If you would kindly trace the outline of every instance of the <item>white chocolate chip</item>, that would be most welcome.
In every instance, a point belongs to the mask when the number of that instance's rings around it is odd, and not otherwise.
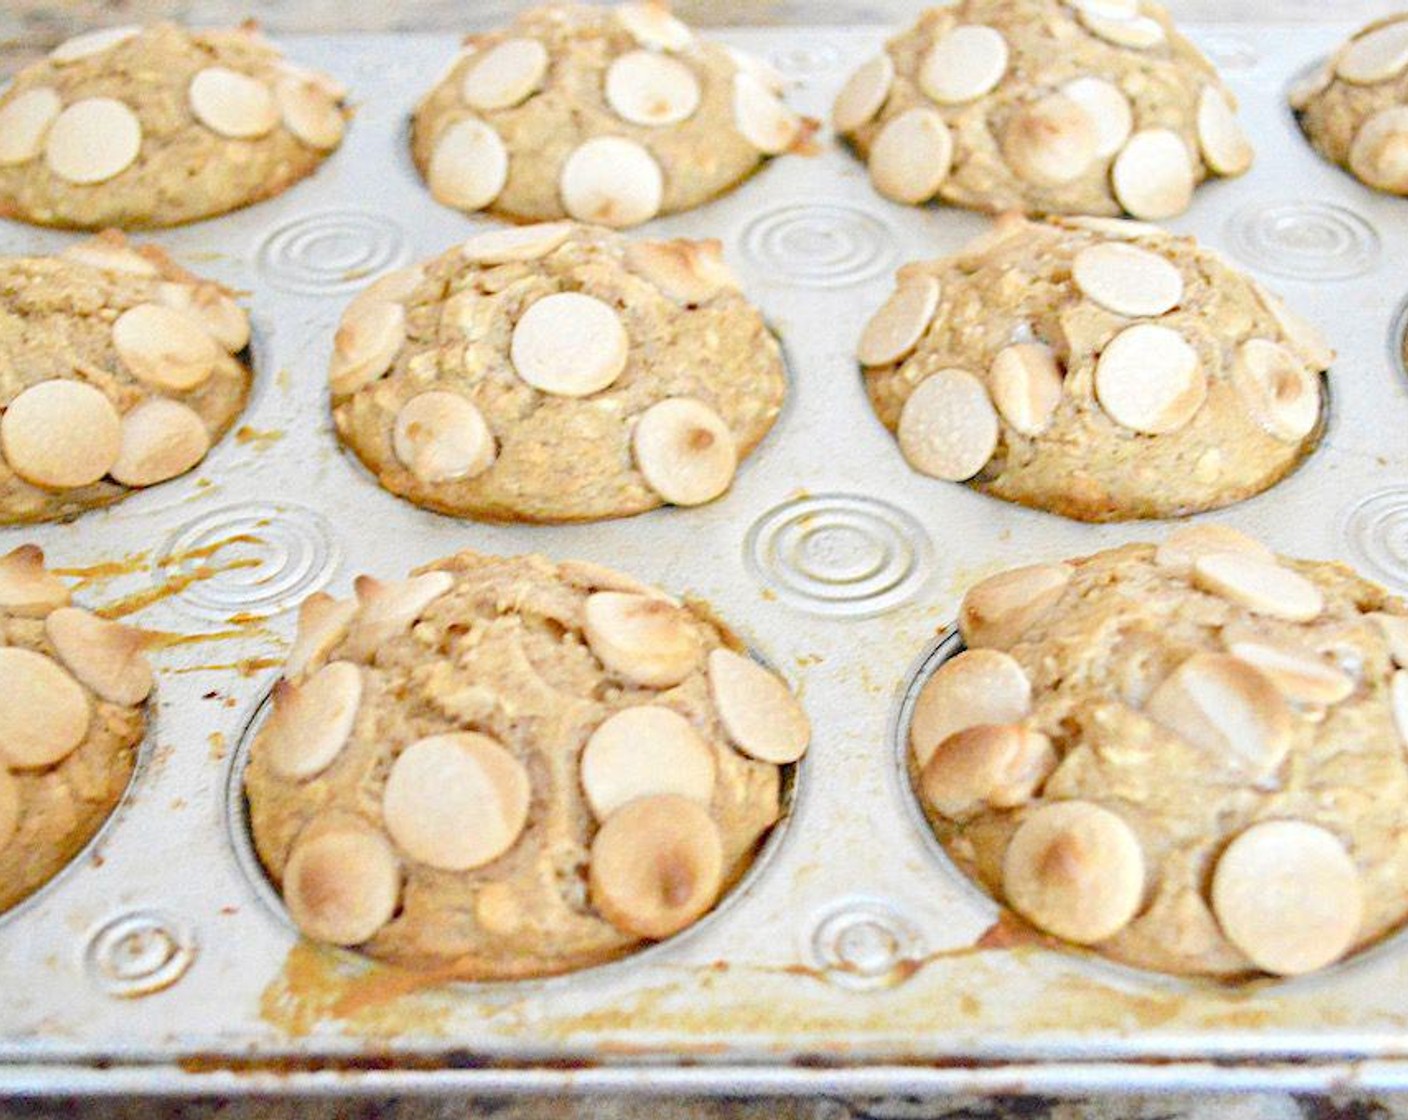
[[[589,595],[584,607],[584,632],[589,648],[607,670],[635,684],[656,688],[667,688],[678,684],[698,668],[702,653],[701,641],[685,610],[655,596],[603,591]]]
[[[250,339],[250,320],[245,310],[216,284],[203,282],[194,284],[174,282],[164,282],[157,286],[157,299],[162,305],[191,316],[227,353],[238,354],[248,346]]]
[[[669,793],[682,796],[708,807],[712,800],[717,769],[712,751],[688,720],[673,710],[655,705],[641,705],[620,711],[603,722],[590,736],[581,755],[581,781],[589,806],[598,820],[604,820],[617,808],[637,798]]]
[[[117,411],[103,393],[89,385],[77,381],[53,380],[37,384],[21,392],[0,416],[0,451],[16,474],[35,485],[55,489],[70,489],[90,485],[105,476],[118,457],[120,446],[120,421]]]
[[[206,127],[224,137],[235,139],[253,139],[267,135],[279,122],[279,107],[271,90],[263,81],[223,66],[213,66],[201,70],[192,78],[188,88],[188,99],[192,113]]]
[[[319,941],[345,946],[359,945],[369,940],[394,917],[400,897],[401,877],[399,865],[391,846],[381,834],[354,817],[345,825],[319,830],[311,837],[312,825],[295,841],[283,873],[283,895],[291,917],[304,935]]]
[[[733,105],[735,123],[739,131],[746,140],[765,155],[775,155],[785,151],[793,145],[802,131],[802,121],[771,90],[750,73],[740,71],[734,76]]]
[[[895,75],[894,64],[888,52],[883,51],[855,71],[839,92],[833,105],[832,118],[833,129],[838,135],[854,131],[874,119],[888,99]]]
[[[157,397],[143,401],[123,416],[121,424],[120,451],[109,472],[113,479],[129,487],[145,487],[172,479],[188,471],[205,458],[210,448],[210,436],[204,421],[193,409],[178,401]]]
[[[646,410],[638,420],[632,435],[633,457],[647,484],[665,501],[678,506],[694,506],[710,502],[729,489],[737,469],[737,449],[732,435],[723,419],[704,402],[691,398],[667,398]]]
[[[454,577],[448,572],[436,570],[423,573],[398,582],[385,583],[366,576],[360,576],[353,582],[359,609],[346,639],[346,657],[358,661],[372,658],[384,645],[409,632],[428,608],[454,586]]]
[[[681,240],[668,241],[637,241],[626,246],[624,259],[627,267],[655,284],[670,298],[685,304],[703,304],[724,290],[738,290],[739,281],[723,259],[721,243],[717,239]]]
[[[959,369],[941,369],[920,383],[906,401],[901,412],[897,433],[900,449],[911,466],[928,476],[953,481],[965,481],[981,471],[996,449],[999,432],[997,413],[982,382],[969,372]]]
[[[329,371],[329,383],[334,393],[343,394],[354,392],[385,375],[391,368],[407,337],[405,309],[401,304],[387,301],[359,301],[350,305],[334,338],[334,349]]]
[[[1193,166],[1183,139],[1174,131],[1163,128],[1150,128],[1136,133],[1116,158],[1112,172],[1115,196],[1126,211],[1137,218],[1154,221],[1170,218],[1182,213],[1190,204],[1195,183]]]
[[[993,402],[1002,418],[1021,435],[1035,436],[1046,430],[1062,398],[1064,385],[1062,374],[1052,348],[1042,343],[1020,343],[1006,347],[996,355],[989,376],[989,387]]]
[[[64,259],[78,262],[105,271],[152,277],[159,275],[160,270],[152,260],[129,246],[125,238],[115,231],[106,231],[94,237],[68,246],[58,255]]]
[[[15,647],[0,647],[0,755],[11,767],[26,769],[44,768],[61,761],[82,743],[87,736],[91,718],[90,702],[81,685],[56,662],[39,653]]]
[[[549,222],[520,227],[506,227],[479,234],[462,244],[461,254],[468,263],[489,266],[512,262],[531,261],[546,257],[566,242],[574,229],[570,222]]]
[[[22,804],[19,783],[10,771],[0,766],[0,853],[6,848],[18,833],[22,809]]]
[[[1101,407],[1118,424],[1136,432],[1155,435],[1173,432],[1187,425],[1200,409],[1207,395],[1207,377],[1196,351],[1176,330],[1152,324],[1136,324],[1117,335],[1105,348],[1098,359],[1095,372],[1095,391]]]
[[[279,78],[274,87],[275,96],[284,125],[295,137],[314,148],[325,151],[334,149],[341,143],[345,130],[345,118],[336,98],[330,96],[323,84],[316,79],[288,73]]]
[[[45,621],[45,633],[63,664],[75,678],[103,700],[113,704],[134,707],[144,702],[154,687],[153,673],[146,657],[147,636],[140,631],[74,607],[62,607],[49,615]]]
[[[280,73],[315,87],[323,93],[325,97],[335,102],[341,102],[347,98],[349,91],[345,84],[325,72],[299,66],[282,59],[277,63]]]
[[[1335,60],[1335,72],[1344,81],[1359,85],[1369,85],[1387,81],[1398,76],[1408,67],[1408,21],[1400,20],[1369,30],[1353,39]]]
[[[1408,668],[1408,616],[1378,612],[1374,612],[1368,616],[1377,625],[1386,644],[1393,663],[1401,668]]]
[[[321,668],[333,650],[346,638],[359,607],[355,600],[339,600],[319,591],[304,600],[299,609],[297,630],[284,667],[283,676],[290,681],[296,681],[307,673]]]
[[[1000,809],[1014,809],[1031,801],[1059,762],[1049,736],[1016,724],[975,726],[955,733],[941,742],[921,772],[919,787],[924,801],[947,819],[962,820],[984,806]]]
[[[495,740],[479,733],[463,732],[423,738],[405,748],[395,759],[387,779],[383,802],[383,820],[394,843],[415,861],[444,871],[464,871],[486,865],[511,849],[527,823],[531,792],[529,776],[524,764]]]
[[[1096,121],[1080,104],[1061,93],[1054,93],[1022,108],[1012,117],[1002,135],[1002,152],[1006,161],[1023,180],[1039,185],[1058,185],[1068,183],[1080,177],[1095,159],[1100,139]]]
[[[937,193],[950,171],[953,157],[953,139],[943,118],[935,109],[913,107],[887,122],[873,142],[869,156],[869,173],[876,190],[885,197],[901,203],[919,204],[927,201]]]
[[[1312,653],[1289,646],[1261,641],[1239,640],[1228,643],[1228,650],[1235,657],[1252,665],[1265,675],[1286,698],[1297,703],[1331,705],[1339,702],[1354,692],[1355,682],[1349,674]]]
[[[674,58],[646,50],[637,50],[618,57],[607,70],[605,81],[605,98],[617,116],[630,123],[648,126],[660,126],[682,122],[692,116],[699,107],[702,91],[698,80],[690,68]]]
[[[1313,431],[1320,417],[1321,399],[1318,377],[1307,368],[1300,357],[1278,344],[1262,339],[1252,339],[1240,345],[1232,366],[1232,381],[1241,399],[1258,424],[1276,439],[1289,443],[1299,443]]]
[[[1026,816],[1013,834],[1003,859],[1002,880],[1007,902],[1038,928],[1077,944],[1095,944],[1117,934],[1135,917],[1142,903],[1145,877],[1144,858],[1137,836],[1121,817],[1095,803],[1080,801],[1062,801],[1043,805]]]
[[[1149,223],[1127,219],[1087,216],[1065,216],[1054,220],[1057,224],[1100,234],[1105,237],[1128,241],[1149,237],[1167,238],[1167,232],[1160,227]]]
[[[1297,622],[1308,622],[1319,616],[1324,607],[1323,595],[1315,584],[1301,575],[1275,563],[1238,553],[1214,552],[1196,558],[1193,568],[1193,583],[1201,589],[1221,596],[1255,613]]]
[[[533,38],[513,38],[504,41],[476,55],[471,61],[461,82],[460,91],[463,101],[471,108],[482,111],[502,110],[519,105],[539,89],[548,70],[549,55],[542,43]]]
[[[951,105],[969,102],[985,95],[999,84],[1007,71],[1010,53],[1006,39],[995,28],[979,25],[957,26],[933,45],[923,59],[917,76],[918,84],[926,96],[939,104]]]
[[[210,378],[220,358],[219,348],[200,322],[191,316],[161,304],[145,303],[134,306],[118,317],[112,328],[113,344],[125,367],[137,380],[162,390],[185,392],[198,387]]]
[[[1408,750],[1408,671],[1397,669],[1390,678],[1390,703],[1395,728],[1402,746]]]
[[[1374,113],[1360,125],[1349,150],[1348,161],[1350,168],[1359,179],[1373,188],[1393,193],[1408,193],[1408,106],[1396,105]]]
[[[1081,13],[1109,19],[1130,19],[1140,14],[1140,0],[1065,0],[1066,4]]]
[[[1134,120],[1130,101],[1119,87],[1102,78],[1088,76],[1069,81],[1059,91],[1083,110],[1094,124],[1096,133],[1095,158],[1103,159],[1112,156],[1122,148],[1132,133]]]
[[[1222,91],[1211,85],[1204,88],[1199,100],[1197,118],[1197,127],[1199,142],[1205,161],[1212,170],[1220,175],[1235,176],[1244,173],[1252,164],[1254,151],[1231,106]]]
[[[433,390],[412,397],[397,413],[393,430],[393,448],[396,456],[421,482],[441,483],[478,477],[492,466],[497,454],[495,439],[481,411],[472,401],[459,393]]]
[[[347,661],[333,661],[300,683],[280,682],[274,687],[274,711],[260,732],[258,743],[273,774],[291,781],[305,781],[322,773],[337,759],[348,743],[360,710],[363,694],[363,681],[360,668]]]
[[[669,936],[691,924],[715,903],[724,881],[723,848],[718,827],[704,807],[687,798],[669,794],[637,799],[621,807],[605,821],[592,841],[589,878],[591,904],[616,928],[639,937],[657,939]]]
[[[57,92],[49,87],[38,87],[20,94],[0,107],[0,166],[23,164],[37,157],[43,149],[45,137],[62,110],[62,100]]]
[[[658,214],[663,200],[664,180],[660,165],[646,148],[632,140],[604,136],[586,141],[574,150],[563,165],[559,186],[563,207],[573,218],[614,228],[626,228],[649,220]]]
[[[1291,107],[1298,112],[1305,110],[1313,99],[1330,87],[1336,78],[1333,66],[1327,63],[1316,67],[1307,74],[1293,82],[1287,94],[1287,99]]]
[[[464,118],[451,125],[438,139],[427,171],[427,181],[434,199],[447,205],[468,211],[479,210],[491,204],[501,193],[507,181],[509,162],[508,152],[501,138],[491,126],[476,118]]]
[[[140,154],[143,133],[141,125],[133,111],[122,102],[110,98],[96,97],[75,102],[64,109],[51,125],[45,141],[45,158],[51,172],[66,181],[80,185],[97,184],[111,179],[129,167]]]
[[[1037,564],[1008,570],[982,580],[969,589],[961,602],[958,625],[968,648],[1011,648],[1027,630],[1051,611],[1066,592],[1073,575],[1072,569],[1065,565]]]
[[[1337,356],[1319,330],[1288,308],[1282,300],[1261,285],[1253,282],[1253,287],[1260,301],[1275,321],[1291,348],[1296,351],[1317,371],[1327,370]]]
[[[103,53],[141,34],[141,26],[125,25],[87,32],[67,39],[51,50],[48,57],[53,62],[59,65],[65,65]]]
[[[0,612],[19,617],[38,618],[70,603],[70,593],[64,581],[46,569],[43,550],[32,544],[25,544],[0,557]]]
[[[1191,576],[1195,563],[1204,556],[1217,553],[1231,553],[1240,554],[1267,564],[1276,564],[1276,555],[1260,542],[1228,526],[1215,523],[1200,523],[1183,526],[1172,532],[1158,548],[1155,557],[1156,565],[1180,575]]]
[[[1008,654],[994,650],[980,649],[965,651],[944,662],[922,687],[915,701],[909,731],[909,743],[919,770],[926,766],[941,743],[957,732],[976,726],[1018,723],[1030,713],[1032,695],[1031,684],[1020,664]]]
[[[774,94],[782,95],[790,84],[788,79],[771,63],[757,55],[726,44],[722,47],[738,70],[749,74]]]
[[[1338,960],[1352,947],[1360,932],[1364,909],[1363,889],[1355,862],[1335,835],[1313,824],[1292,820],[1272,820],[1253,824],[1233,840],[1218,859],[1211,885],[1212,908],[1224,935],[1260,969],[1279,975],[1301,975]]]
[[[707,659],[711,694],[723,725],[735,747],[751,758],[778,765],[795,762],[804,754],[810,740],[810,725],[804,710],[784,681],[749,658],[721,647],[712,651]]]
[[[1126,243],[1101,243],[1082,249],[1073,260],[1072,277],[1085,295],[1110,311],[1125,317],[1156,317],[1164,314],[1180,304],[1184,294],[1184,283],[1179,269],[1163,256]]]
[[[1123,18],[1102,16],[1091,10],[1084,10],[1080,17],[1082,24],[1095,35],[1117,45],[1137,49],[1148,49],[1162,44],[1167,37],[1162,26],[1156,19],[1140,15]]]
[[[585,397],[609,387],[623,374],[629,357],[630,341],[619,313],[607,303],[579,292],[560,292],[539,298],[522,314],[514,328],[510,345],[510,359],[519,377],[538,390],[560,396]]]
[[[645,1],[618,4],[613,10],[615,17],[640,45],[652,49],[668,51],[679,51],[690,45],[694,37],[688,26],[671,14],[664,3]]]
[[[857,353],[862,365],[872,367],[885,365],[903,360],[914,350],[934,319],[941,296],[939,280],[924,274],[902,283],[869,320],[861,336]]]

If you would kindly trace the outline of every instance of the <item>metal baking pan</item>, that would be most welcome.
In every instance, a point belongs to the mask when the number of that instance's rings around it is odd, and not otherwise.
[[[1082,1091],[1098,1089],[1408,1087],[1408,944],[1394,939],[1315,978],[1239,989],[1160,978],[1050,949],[1004,945],[992,903],[947,864],[911,799],[899,743],[904,704],[967,584],[999,568],[1160,536],[1158,524],[1080,525],[913,474],[870,411],[852,354],[856,337],[904,259],[950,253],[986,225],[973,213],[898,208],[875,197],[858,162],[827,140],[814,158],[783,158],[715,205],[653,224],[649,233],[715,236],[785,344],[794,383],[782,419],[719,503],[588,526],[484,526],[425,513],[381,491],[332,437],[324,386],[332,333],[345,301],[377,272],[434,254],[487,224],[434,205],[415,176],[403,139],[412,102],[456,50],[452,36],[287,38],[289,54],[344,78],[361,104],[345,145],[310,182],[239,214],[152,236],[184,263],[251,294],[258,381],[244,424],[191,475],[65,525],[0,530],[0,551],[34,539],[57,566],[84,576],[77,596],[165,634],[151,731],[128,796],[97,842],[67,872],[0,922],[0,1092],[620,1091],[907,1093],[933,1090]],[[344,595],[359,571],[388,577],[462,548],[594,559],[705,600],[800,687],[816,731],[787,822],[750,878],[694,930],[622,962],[543,982],[435,985],[299,942],[249,852],[238,791],[244,749],[293,627],[293,606],[320,587]],[[1268,493],[1217,515],[1293,555],[1344,559],[1397,591],[1408,588],[1408,389],[1398,356],[1408,202],[1371,193],[1310,152],[1283,103],[1288,82],[1352,30],[1341,26],[1190,29],[1238,93],[1259,158],[1246,178],[1203,186],[1177,230],[1195,233],[1270,284],[1333,338],[1335,407],[1324,444],[1299,472]],[[841,81],[888,33],[875,27],[721,32],[719,38],[765,55],[796,82],[793,104],[823,118]],[[0,252],[57,251],[74,236],[0,223]]]

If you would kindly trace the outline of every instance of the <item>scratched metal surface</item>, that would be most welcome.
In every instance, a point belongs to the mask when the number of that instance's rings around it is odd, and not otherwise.
[[[346,79],[362,106],[345,146],[312,181],[245,213],[154,236],[182,261],[250,293],[259,381],[241,437],[224,440],[197,473],[66,525],[0,530],[0,551],[34,539],[55,565],[88,573],[77,596],[180,639],[161,649],[151,732],[128,797],[93,849],[33,900],[0,919],[0,1090],[421,1091],[443,1089],[885,1093],[937,1089],[1057,1091],[1408,1084],[1408,944],[1391,942],[1317,978],[1244,992],[1182,984],[1052,951],[982,947],[995,907],[954,872],[919,823],[895,745],[906,690],[968,582],[1005,565],[1077,554],[1162,532],[1155,524],[1090,528],[913,475],[868,409],[852,356],[854,339],[904,259],[951,252],[986,224],[975,214],[895,207],[872,195],[861,167],[824,137],[818,157],[779,160],[727,199],[644,232],[716,237],[785,343],[794,384],[782,420],[717,504],[585,527],[487,527],[423,513],[379,490],[331,436],[323,376],[339,311],[371,274],[435,253],[489,223],[436,207],[418,184],[404,145],[410,103],[453,53],[453,36],[288,38],[289,53]],[[464,547],[592,558],[710,602],[801,688],[817,733],[798,776],[794,811],[754,875],[696,929],[625,962],[542,983],[435,986],[300,945],[251,857],[236,796],[244,744],[293,625],[292,606],[317,588],[346,595],[357,572],[386,577]],[[1259,159],[1247,178],[1205,188],[1177,223],[1261,277],[1327,330],[1339,350],[1328,439],[1306,466],[1272,492],[1215,516],[1296,555],[1345,559],[1397,590],[1408,592],[1408,385],[1392,354],[1408,239],[1408,203],[1371,194],[1309,153],[1282,104],[1286,82],[1350,30],[1347,26],[1191,29],[1240,95]],[[724,31],[720,37],[768,56],[795,81],[794,104],[822,117],[842,79],[884,37],[880,28]],[[55,251],[72,237],[0,222],[0,253]]]

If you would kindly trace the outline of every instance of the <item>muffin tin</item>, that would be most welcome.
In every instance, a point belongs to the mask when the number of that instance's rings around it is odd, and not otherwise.
[[[816,157],[781,159],[716,204],[650,225],[648,234],[715,237],[786,346],[793,386],[780,421],[718,503],[586,526],[487,526],[424,513],[380,490],[331,434],[324,373],[343,306],[371,278],[492,226],[433,204],[411,166],[405,135],[412,101],[455,52],[453,36],[289,38],[288,54],[348,81],[361,108],[342,149],[314,178],[247,212],[152,236],[184,263],[251,295],[257,386],[242,425],[195,473],[72,523],[0,530],[0,552],[32,539],[83,580],[77,597],[163,634],[152,728],[126,799],[90,849],[34,898],[0,918],[0,1085],[7,1091],[629,1091],[902,1093],[941,1089],[1054,1090],[1408,1085],[1408,942],[1401,936],[1306,980],[1233,988],[1156,977],[1070,953],[1010,943],[993,904],[947,863],[915,805],[904,770],[904,722],[915,685],[953,645],[943,635],[968,584],[1001,568],[1162,536],[1160,524],[1079,525],[914,474],[870,411],[853,353],[860,330],[907,258],[949,254],[986,225],[970,212],[896,207],[874,196],[861,165],[823,136]],[[708,602],[800,689],[816,734],[797,772],[790,814],[747,879],[696,928],[628,959],[554,980],[446,985],[299,942],[250,852],[239,785],[245,752],[293,628],[296,602],[318,588],[344,595],[360,571],[386,578],[462,548],[590,559]],[[1353,29],[1340,26],[1189,29],[1236,91],[1259,157],[1248,177],[1204,186],[1175,227],[1227,253],[1326,330],[1341,356],[1331,373],[1333,407],[1324,444],[1298,472],[1262,496],[1213,515],[1292,555],[1344,559],[1396,592],[1408,592],[1408,394],[1400,336],[1408,214],[1401,200],[1373,194],[1310,152],[1283,103],[1287,83]],[[875,27],[723,32],[722,40],[763,54],[797,82],[791,103],[824,118],[837,87],[889,32]],[[0,252],[53,252],[74,236],[4,224]]]

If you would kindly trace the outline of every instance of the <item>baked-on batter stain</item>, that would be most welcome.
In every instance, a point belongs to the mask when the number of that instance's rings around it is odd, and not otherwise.
[[[95,613],[104,618],[113,619],[125,617],[158,602],[179,594],[192,585],[215,577],[225,572],[262,566],[264,561],[254,558],[233,561],[221,567],[201,566],[190,572],[174,574],[155,587],[124,597],[97,609]]]
[[[258,430],[247,425],[243,425],[235,431],[235,441],[242,445],[253,445],[257,451],[264,451],[274,446],[284,438],[286,434],[283,430]]]
[[[79,592],[95,584],[111,581],[144,570],[149,552],[144,551],[129,554],[120,560],[110,561],[79,567],[54,567],[50,569],[56,575],[78,578],[78,582],[70,590],[74,592]]]
[[[173,676],[201,672],[213,672],[234,671],[245,677],[251,677],[270,668],[279,667],[284,664],[284,658],[245,658],[233,662],[182,667],[170,670]]]

